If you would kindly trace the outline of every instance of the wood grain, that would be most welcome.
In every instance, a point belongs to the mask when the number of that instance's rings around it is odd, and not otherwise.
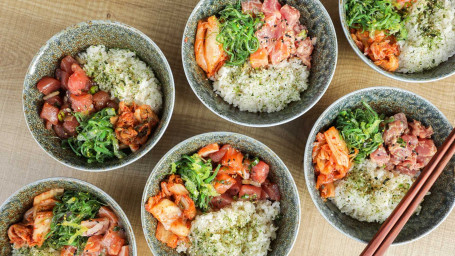
[[[427,84],[413,84],[398,82],[376,73],[358,58],[347,43],[339,21],[337,0],[322,0],[333,20],[337,31],[339,47],[339,55],[336,73],[328,91],[314,108],[302,117],[287,124],[270,128],[250,128],[231,124],[218,117],[202,105],[190,89],[183,72],[180,50],[181,38],[186,21],[198,0],[154,0],[50,1],[2,0],[0,6],[0,203],[22,186],[38,179],[57,176],[75,177],[95,184],[111,195],[126,212],[134,228],[138,246],[138,255],[152,255],[144,239],[140,218],[140,202],[143,188],[150,172],[161,156],[177,143],[196,134],[212,131],[230,131],[242,133],[262,141],[278,154],[290,169],[298,187],[301,199],[302,211],[300,232],[291,255],[355,255],[361,252],[364,245],[341,234],[326,222],[316,209],[308,194],[302,168],[303,154],[307,136],[313,123],[325,108],[341,96],[358,89],[379,85],[400,87],[414,92],[432,101],[455,125],[455,76],[441,81]],[[151,152],[130,166],[111,172],[94,174],[77,171],[61,165],[48,156],[34,141],[27,128],[22,111],[21,93],[24,75],[32,58],[43,44],[53,35],[68,26],[79,22],[94,19],[109,19],[122,22],[137,28],[152,38],[162,50],[169,61],[175,77],[176,91],[176,102],[173,117],[168,129],[161,140]],[[442,225],[429,235],[415,242],[390,248],[387,255],[454,255],[455,247],[455,214],[452,213]]]

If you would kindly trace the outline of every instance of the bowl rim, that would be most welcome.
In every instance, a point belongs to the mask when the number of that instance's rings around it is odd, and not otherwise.
[[[129,245],[133,247],[132,248],[133,256],[137,256],[137,247],[136,240],[132,226],[127,215],[116,201],[116,200],[111,197],[108,193],[96,186],[88,182],[79,179],[68,177],[51,177],[37,180],[26,184],[22,186],[18,189],[5,200],[0,206],[0,211],[3,211],[7,204],[11,203],[13,200],[26,190],[37,186],[42,183],[46,182],[59,181],[65,181],[78,184],[91,189],[102,195],[111,201],[108,205],[125,217],[121,218],[124,225],[126,225],[128,229],[132,231],[127,234],[131,237],[132,244]]]
[[[177,144],[168,151],[157,163],[154,167],[150,174],[144,187],[143,193],[141,201],[141,224],[145,239],[149,248],[154,255],[160,255],[155,250],[148,234],[149,234],[148,230],[145,224],[146,221],[145,216],[146,213],[145,208],[145,203],[148,199],[147,194],[147,190],[151,185],[152,181],[152,177],[161,165],[177,150],[185,145],[189,144],[198,139],[202,139],[208,136],[219,137],[229,137],[233,136],[237,138],[248,140],[255,143],[256,147],[263,148],[268,151],[275,155],[277,162],[284,167],[285,172],[289,179],[292,187],[297,197],[297,207],[298,211],[297,216],[298,216],[296,226],[297,226],[293,240],[289,249],[286,255],[289,255],[292,250],[293,249],[298,236],[301,223],[301,207],[299,191],[297,186],[291,173],[285,164],[278,155],[267,146],[261,142],[249,136],[238,133],[221,131],[215,132],[209,132],[196,135],[186,139]]]
[[[309,170],[305,167],[313,161],[308,156],[307,152],[312,148],[313,141],[310,141],[311,137],[317,133],[316,128],[316,124],[320,123],[327,114],[331,111],[333,107],[339,104],[349,98],[360,93],[365,92],[379,90],[389,90],[401,93],[405,93],[414,95],[418,99],[433,107],[443,119],[444,122],[448,123],[452,127],[452,125],[442,112],[433,104],[430,101],[415,93],[401,88],[384,86],[374,86],[353,91],[343,96],[331,104],[318,118],[314,123],[312,129],[308,135],[304,153],[303,164],[303,168],[306,186],[314,205],[315,205],[319,212],[328,223],[342,234],[348,237],[364,244],[368,243],[346,232],[338,227],[331,221],[327,217],[323,212],[320,205],[316,201],[318,194],[311,192],[314,188],[310,185],[309,176],[314,174],[314,166]],[[443,218],[438,221],[438,223],[420,235],[412,239],[400,242],[393,242],[391,246],[408,244],[426,236],[440,226],[447,218],[455,207],[455,200]]]
[[[368,58],[360,51],[352,39],[348,30],[345,17],[344,4],[345,0],[338,0],[340,23],[346,39],[353,50],[361,60],[373,69],[379,73],[385,76],[402,82],[415,83],[428,83],[438,81],[449,77],[455,74],[455,69],[448,73],[444,75],[439,77],[420,78],[409,78],[401,77],[392,72],[385,71],[385,70],[377,66]],[[437,67],[433,67],[435,68],[439,67],[439,64]],[[444,63],[443,61],[440,65]]]
[[[153,40],[144,33],[137,29],[129,25],[120,22],[108,20],[90,20],[77,23],[69,26],[60,31],[47,40],[34,56],[28,67],[23,83],[22,94],[22,110],[25,120],[28,129],[33,138],[43,151],[45,152],[52,158],[58,162],[68,167],[78,170],[88,172],[105,172],[121,168],[133,163],[141,158],[149,152],[161,139],[167,129],[172,117],[175,103],[175,84],[172,70],[167,59],[159,47],[155,44]],[[155,142],[149,145],[141,152],[137,152],[135,157],[118,165],[114,166],[91,169],[85,167],[64,162],[57,158],[42,146],[35,137],[29,124],[29,120],[26,114],[25,107],[25,97],[24,97],[26,89],[25,84],[28,74],[32,73],[35,68],[37,59],[44,53],[51,43],[68,31],[83,26],[89,26],[93,25],[111,25],[123,28],[132,32],[138,35],[149,43],[156,51],[160,58],[162,58],[165,68],[169,75],[169,84],[171,89],[171,93],[169,101],[170,106],[169,109],[169,117],[165,120],[162,119],[162,131],[155,136],[156,140]]]
[[[189,79],[190,75],[190,70],[187,70],[185,63],[187,62],[187,58],[184,55],[184,47],[186,38],[185,36],[188,32],[189,28],[189,24],[190,18],[194,16],[201,7],[208,0],[199,0],[199,1],[191,13],[185,25],[185,28],[183,32],[181,46],[181,53],[182,63],[186,79],[192,90],[199,100],[207,108],[215,114],[220,117],[230,122],[240,125],[248,127],[255,127],[259,128],[264,127],[272,127],[284,124],[292,121],[300,117],[307,112],[316,105],[325,93],[329,87],[333,79],[336,70],[338,59],[338,40],[336,35],[336,31],[332,20],[324,5],[320,1],[316,0],[311,0],[321,8],[323,15],[328,22],[329,28],[332,32],[334,36],[331,41],[334,42],[335,55],[334,68],[329,77],[327,83],[324,87],[320,94],[314,98],[314,101],[294,115],[286,119],[280,121],[267,123],[248,123],[232,119],[224,115],[210,106],[197,92],[195,87],[200,85],[199,84],[195,84]],[[230,106],[234,107],[231,103]],[[288,107],[289,103],[286,107]],[[311,70],[310,73],[311,76]]]

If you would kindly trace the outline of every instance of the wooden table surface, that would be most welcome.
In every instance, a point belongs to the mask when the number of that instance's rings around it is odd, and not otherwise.
[[[339,48],[338,64],[335,75],[329,88],[319,103],[303,116],[289,123],[271,128],[250,128],[232,124],[216,116],[199,101],[190,88],[183,71],[180,50],[181,39],[186,21],[198,0],[155,0],[51,1],[1,0],[0,5],[0,204],[21,187],[33,181],[47,177],[64,176],[79,178],[94,184],[108,193],[117,201],[127,214],[135,231],[139,256],[152,255],[143,236],[140,218],[141,197],[146,180],[157,161],[172,147],[184,139],[201,133],[213,131],[230,131],[245,134],[263,142],[278,154],[291,171],[299,190],[302,210],[300,231],[291,255],[359,255],[364,245],[345,236],[332,227],[318,212],[307,191],[302,166],[302,160],[307,136],[314,122],[324,109],[341,96],[359,89],[372,86],[393,86],[412,91],[428,99],[444,113],[451,123],[455,125],[455,76],[438,82],[423,84],[414,84],[398,82],[378,74],[360,60],[349,46],[340,26],[337,0],[322,0],[332,18],[337,32]],[[22,90],[24,77],[30,62],[39,49],[52,35],[75,23],[94,19],[111,19],[131,25],[148,35],[163,51],[169,62],[174,74],[176,89],[175,109],[169,127],[160,141],[146,156],[125,168],[103,173],[87,173],[68,168],[49,157],[35,142],[27,128],[22,111]],[[416,242],[390,248],[387,255],[455,255],[455,213],[453,213],[434,232]]]

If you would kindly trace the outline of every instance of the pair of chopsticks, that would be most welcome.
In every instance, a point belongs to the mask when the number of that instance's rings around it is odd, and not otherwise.
[[[398,235],[406,223],[412,215],[424,197],[435,182],[451,159],[455,152],[455,130],[454,128],[448,137],[424,169],[396,208],[383,224],[373,238],[360,255],[363,256],[382,256]]]

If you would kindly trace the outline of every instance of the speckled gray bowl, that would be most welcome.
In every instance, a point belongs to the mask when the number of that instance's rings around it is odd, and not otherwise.
[[[283,124],[301,116],[315,105],[328,88],[334,74],[338,55],[337,40],[335,30],[330,17],[322,4],[317,0],[295,0],[279,1],[283,4],[288,4],[298,9],[301,13],[300,22],[307,26],[311,37],[317,37],[317,41],[312,56],[312,67],[310,73],[308,89],[302,93],[299,101],[292,102],[284,109],[280,111],[272,113],[254,113],[242,111],[225,101],[213,91],[212,82],[207,77],[203,70],[198,66],[195,60],[194,47],[194,41],[198,20],[208,17],[217,13],[229,3],[234,3],[238,0],[201,0],[196,6],[189,18],[184,31],[182,42],[182,57],[185,74],[190,85],[194,92],[204,105],[219,116],[229,121],[242,125],[256,127],[266,127]]]
[[[359,241],[368,242],[379,229],[380,224],[376,223],[361,222],[344,214],[330,201],[324,202],[319,195],[319,191],[315,187],[315,178],[312,160],[312,144],[315,140],[317,133],[325,130],[332,125],[338,113],[342,110],[360,107],[362,99],[370,104],[377,112],[389,115],[404,112],[408,118],[422,121],[423,124],[432,126],[435,132],[433,136],[435,144],[439,147],[452,130],[452,126],[445,116],[432,104],[425,99],[411,92],[397,88],[383,87],[373,87],[356,91],[341,98],[324,111],[316,122],[308,137],[304,159],[304,169],[307,186],[313,201],[320,212],[329,223],[344,234]],[[422,204],[420,215],[414,215],[405,226],[393,244],[400,244],[412,241],[422,237],[436,228],[448,215],[454,206],[455,194],[455,182],[454,177],[455,157],[449,164],[430,191],[431,195],[426,196]]]
[[[92,194],[111,208],[120,219],[120,223],[126,231],[127,239],[130,248],[129,255],[136,256],[137,254],[136,241],[132,227],[126,215],[116,201],[103,191],[97,187],[87,182],[76,179],[63,177],[56,177],[39,180],[24,186],[8,198],[0,207],[0,255],[11,255],[11,247],[7,233],[9,226],[22,220],[23,215],[33,204],[33,198],[41,193],[42,193],[54,188],[63,188],[66,190],[73,190],[87,192]]]
[[[25,77],[23,92],[23,107],[27,125],[34,138],[44,151],[56,160],[70,167],[86,171],[105,171],[123,167],[142,157],[154,147],[164,133],[170,121],[174,105],[175,91],[172,72],[164,55],[155,43],[148,37],[137,29],[118,22],[96,21],[83,22],[69,27],[53,36],[39,51],[32,61]],[[43,122],[38,115],[43,103],[41,94],[36,88],[36,83],[44,76],[52,76],[61,58],[67,55],[74,55],[92,45],[102,44],[110,48],[125,48],[136,52],[139,57],[151,67],[162,86],[163,98],[163,106],[160,115],[161,120],[158,126],[151,135],[147,143],[136,152],[131,154],[124,158],[107,161],[103,163],[96,163],[88,164],[85,158],[78,157],[69,149],[62,149],[61,142],[55,135],[53,131],[46,130]]]
[[[412,82],[416,83],[431,82],[443,79],[455,74],[455,56],[453,56],[447,61],[442,63],[438,66],[432,69],[427,70],[422,72],[412,73],[411,74],[396,72],[389,72],[381,68],[376,65],[366,56],[359,49],[350,35],[349,29],[347,25],[346,18],[346,13],[344,7],[343,7],[347,0],[339,0],[339,13],[342,27],[345,35],[349,43],[356,54],[368,65],[373,69],[381,74],[394,79],[405,82]]]
[[[144,207],[149,197],[156,195],[160,189],[160,183],[164,177],[170,173],[172,163],[181,159],[182,155],[195,153],[202,147],[210,143],[229,144],[243,152],[260,158],[270,165],[270,169],[269,178],[279,186],[281,197],[280,205],[282,218],[276,223],[279,228],[277,232],[277,238],[273,240],[271,245],[272,251],[267,255],[275,255],[284,256],[289,254],[295,242],[298,232],[300,221],[300,203],[298,191],[295,183],[287,167],[275,153],[269,148],[260,142],[247,136],[235,133],[225,132],[213,132],[199,135],[190,138],[180,143],[170,150],[157,164],[151,173],[146,184],[142,197],[141,216],[143,230],[148,244],[154,255],[179,255],[176,251],[168,247],[155,238],[155,234],[157,221],[151,214],[146,211]]]

